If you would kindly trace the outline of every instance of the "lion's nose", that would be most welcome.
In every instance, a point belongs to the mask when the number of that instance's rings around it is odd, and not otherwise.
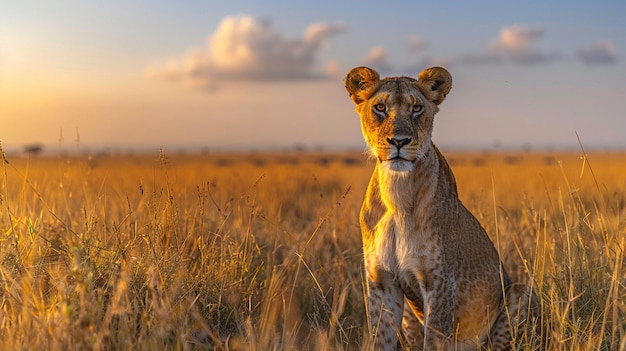
[[[390,145],[396,146],[399,149],[408,144],[412,141],[412,138],[408,137],[399,139],[395,138],[389,138],[388,136],[387,141]]]

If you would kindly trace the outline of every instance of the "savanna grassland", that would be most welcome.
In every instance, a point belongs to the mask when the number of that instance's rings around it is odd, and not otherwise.
[[[37,158],[3,157],[0,178],[0,350],[360,350],[364,331],[363,281],[358,211],[373,165],[360,153],[311,153],[180,155],[165,153],[141,156],[60,156]],[[532,285],[540,297],[545,327],[517,342],[521,350],[624,350],[626,346],[626,271],[624,254],[626,231],[626,153],[579,153],[445,153],[455,172],[462,202],[476,215],[498,247],[506,268],[515,279]]]

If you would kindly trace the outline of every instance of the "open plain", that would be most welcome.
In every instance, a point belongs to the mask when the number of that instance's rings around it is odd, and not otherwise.
[[[361,242],[358,220],[359,207],[374,164],[359,152],[322,152],[170,154],[166,151],[150,155],[13,157],[3,156],[0,187],[0,349],[27,350],[358,350],[361,346],[365,323]],[[582,151],[564,152],[443,152],[455,172],[461,200],[486,228],[512,278],[531,284],[539,294],[544,317],[542,330],[517,342],[520,350],[624,350],[626,346],[626,153]]]

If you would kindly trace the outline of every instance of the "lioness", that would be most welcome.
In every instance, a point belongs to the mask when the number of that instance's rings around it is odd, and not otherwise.
[[[452,77],[446,69],[439,67],[428,68],[420,73],[417,80],[409,77],[391,77],[380,80],[378,72],[366,67],[358,67],[351,70],[345,78],[345,86],[360,118],[363,135],[376,162],[360,213],[367,284],[367,313],[369,324],[369,345],[377,350],[395,350],[398,346],[429,350],[471,350],[487,348],[497,350],[509,349],[517,333],[536,308],[534,293],[528,285],[512,283],[501,263],[497,251],[478,221],[459,200],[454,176],[445,159],[431,140],[434,117],[452,87]]]

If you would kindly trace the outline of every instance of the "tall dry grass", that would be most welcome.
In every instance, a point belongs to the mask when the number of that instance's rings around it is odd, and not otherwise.
[[[364,323],[361,250],[358,209],[373,166],[360,154],[200,155],[160,155],[149,156],[17,158],[3,158],[0,183],[0,349],[76,350],[81,349],[114,350],[357,350],[361,348]],[[582,152],[570,154],[447,154],[456,175],[462,201],[481,221],[500,250],[505,265],[515,279],[532,284],[539,295],[545,318],[543,335],[531,335],[517,342],[521,349],[536,350],[540,338],[548,350],[618,350],[626,348],[626,272],[624,266],[626,154],[594,154],[581,159]]]

